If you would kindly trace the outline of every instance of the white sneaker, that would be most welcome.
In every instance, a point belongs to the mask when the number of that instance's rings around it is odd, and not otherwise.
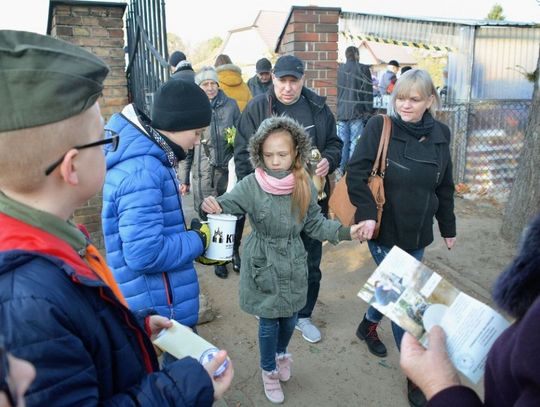
[[[321,339],[321,334],[318,328],[312,323],[311,318],[298,318],[295,328],[296,329],[302,332],[302,337],[307,341],[311,343],[318,343]]]

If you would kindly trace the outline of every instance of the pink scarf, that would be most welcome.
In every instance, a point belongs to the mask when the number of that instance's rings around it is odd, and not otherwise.
[[[291,194],[294,188],[295,183],[295,179],[293,173],[292,173],[281,179],[276,178],[269,175],[263,170],[260,168],[255,168],[255,177],[258,183],[263,190],[268,193],[275,195],[284,195]]]

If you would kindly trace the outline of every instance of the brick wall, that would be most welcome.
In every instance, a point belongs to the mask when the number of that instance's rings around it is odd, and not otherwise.
[[[338,8],[317,7],[313,6],[301,7],[293,6],[278,48],[279,54],[291,54],[297,56],[305,62],[306,71],[305,75],[306,81],[305,85],[314,90],[320,95],[327,97],[327,103],[334,113],[336,108],[337,88],[338,28],[339,16],[342,9]]]
[[[125,3],[114,4],[110,2],[105,4],[99,2],[83,1],[77,4],[67,1],[58,1],[52,0],[50,5],[49,28],[49,35],[83,47],[104,60],[111,70],[105,81],[103,95],[99,102],[103,118],[107,121],[113,113],[119,112],[128,102],[127,82],[125,72],[124,31],[123,17],[126,5]],[[75,223],[83,223],[90,232],[93,242],[99,249],[103,249],[103,241],[101,221],[102,196],[101,192],[75,211],[74,219]]]

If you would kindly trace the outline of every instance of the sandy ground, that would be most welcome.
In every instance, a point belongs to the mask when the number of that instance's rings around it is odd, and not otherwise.
[[[377,358],[368,352],[365,344],[356,338],[355,330],[367,306],[356,294],[375,268],[366,245],[355,242],[344,242],[336,246],[325,244],[322,264],[323,276],[319,300],[312,317],[323,333],[323,340],[317,344],[308,344],[296,330],[289,347],[294,359],[292,380],[284,385],[285,405],[302,407],[337,406],[408,406],[405,393],[405,379],[398,366],[398,356],[388,320],[381,322],[380,335],[389,350],[387,358]],[[495,278],[511,259],[515,249],[500,238],[501,208],[486,201],[470,201],[456,198],[456,211],[458,222],[458,243],[452,251],[448,251],[439,237],[426,251],[425,263],[464,291],[488,303],[490,289]],[[235,375],[232,387],[218,406],[241,407],[264,406],[271,405],[264,396],[260,374],[257,337],[258,321],[252,316],[241,311],[238,305],[238,290],[239,276],[231,270],[227,280],[215,277],[212,267],[197,265],[202,288],[208,295],[216,317],[213,321],[199,326],[199,333],[220,348],[227,349],[234,363]],[[192,216],[191,197],[185,197],[187,218]],[[482,383],[472,386],[481,394]]]

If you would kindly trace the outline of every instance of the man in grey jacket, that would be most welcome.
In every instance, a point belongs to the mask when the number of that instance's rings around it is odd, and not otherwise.
[[[369,66],[359,63],[359,51],[357,47],[353,46],[349,46],[345,51],[346,63],[340,66],[338,72],[338,94],[337,115],[338,135],[343,143],[341,162],[339,167],[341,175],[345,172],[347,163],[355,148],[356,143],[362,132],[364,124],[373,112],[373,86]]]
[[[257,96],[257,95],[266,93],[269,87],[272,86],[272,79],[271,75],[272,67],[271,62],[266,58],[260,58],[256,63],[256,74],[248,80],[247,84],[251,92],[253,97]]]
[[[237,177],[240,179],[253,172],[247,148],[249,140],[257,130],[262,121],[272,115],[285,115],[293,118],[300,122],[306,129],[309,135],[312,146],[317,148],[323,157],[315,169],[315,175],[325,177],[339,166],[341,155],[342,143],[336,133],[336,123],[333,115],[326,103],[326,98],[320,96],[304,86],[304,63],[296,57],[291,55],[283,55],[276,62],[272,76],[273,86],[264,94],[257,96],[250,101],[241,115],[235,142],[234,153]],[[297,329],[301,331],[304,339],[312,343],[321,341],[321,334],[319,330],[312,322],[311,317],[319,292],[321,276],[320,264],[322,253],[322,243],[312,239],[303,234],[302,239],[308,255],[308,290],[306,304],[298,314]],[[328,215],[328,200],[326,198],[318,202],[324,215]],[[327,197],[329,194],[329,182],[325,186]]]

